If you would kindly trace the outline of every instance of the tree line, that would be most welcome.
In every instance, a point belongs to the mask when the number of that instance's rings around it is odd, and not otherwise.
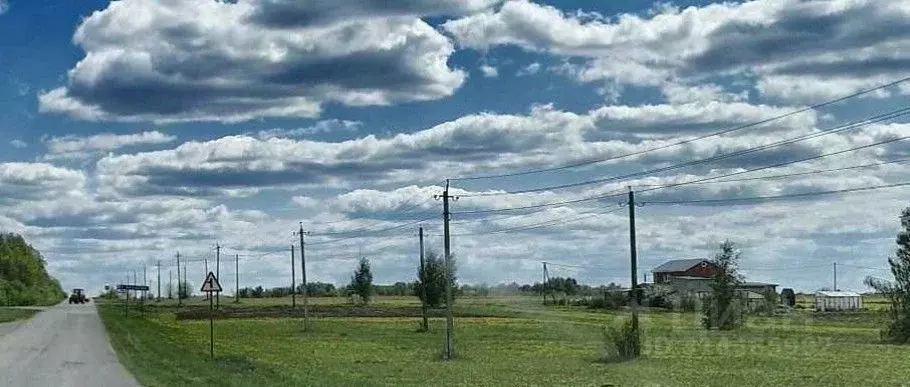
[[[10,233],[0,233],[0,305],[15,306],[38,305],[49,305],[59,303],[65,296],[59,282],[48,274],[46,270],[46,262],[38,250],[29,245],[21,235]]]

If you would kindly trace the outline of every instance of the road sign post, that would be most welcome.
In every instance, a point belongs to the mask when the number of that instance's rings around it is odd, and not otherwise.
[[[128,316],[128,310],[130,291],[134,291],[138,290],[141,291],[145,291],[149,290],[149,287],[144,285],[122,284],[118,284],[116,287],[117,290],[125,293],[125,298],[124,307],[125,315]]]
[[[222,288],[215,274],[209,271],[200,290],[208,294],[208,296],[210,303],[210,357],[214,360],[214,303],[212,293],[221,293]]]

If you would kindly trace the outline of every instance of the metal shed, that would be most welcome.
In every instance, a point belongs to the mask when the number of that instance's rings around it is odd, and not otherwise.
[[[818,291],[815,295],[815,300],[816,310],[821,311],[841,311],[858,310],[863,308],[863,303],[862,296],[859,294],[854,292],[840,291]]]

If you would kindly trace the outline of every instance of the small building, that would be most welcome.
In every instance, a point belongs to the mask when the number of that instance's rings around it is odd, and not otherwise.
[[[862,297],[859,293],[843,291],[818,291],[815,295],[815,305],[817,311],[846,311],[859,310],[863,308],[863,302]]]
[[[776,292],[776,288],[778,284],[767,283],[757,282],[751,282],[747,281],[742,283],[737,287],[740,289],[749,291],[761,294],[774,293]]]
[[[687,277],[710,278],[718,273],[718,269],[713,263],[706,259],[684,259],[682,260],[672,260],[664,263],[652,270],[653,274],[653,282],[656,284],[668,284],[671,277]]]
[[[711,293],[711,287],[712,279],[710,278],[686,276],[668,276],[664,285],[668,287],[677,297],[684,297],[702,299]]]

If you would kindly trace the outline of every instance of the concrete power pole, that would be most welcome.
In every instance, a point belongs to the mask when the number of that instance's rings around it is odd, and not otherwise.
[[[304,315],[303,324],[303,331],[307,331],[308,327],[308,294],[307,277],[305,253],[305,241],[304,236],[309,233],[303,230],[302,222],[300,222],[298,234],[300,239],[301,272],[302,291]]]
[[[208,263],[207,256],[205,256],[203,257],[204,263],[204,276],[207,276],[209,271],[208,267]],[[206,299],[210,298],[212,294],[210,293],[212,292],[207,292],[206,295]]]
[[[543,303],[545,306],[547,302],[548,284],[548,273],[547,262],[543,262],[543,278],[542,289],[541,289],[543,296]]]
[[[837,264],[836,260],[833,264],[833,291],[838,291],[837,284]]]
[[[161,267],[160,259],[156,261],[157,273],[157,279],[156,283],[157,287],[157,298],[156,302],[160,302],[161,298]]]
[[[453,359],[455,355],[454,344],[454,330],[452,284],[452,272],[450,241],[450,229],[449,224],[450,218],[449,203],[450,199],[457,200],[457,197],[453,197],[449,195],[449,181],[447,178],[445,188],[441,196],[443,203],[444,242],[446,293],[446,302],[447,306],[445,339],[444,354],[444,358],[448,360]],[[438,194],[435,198],[439,198]]]
[[[427,283],[423,280],[426,278],[425,271],[425,256],[423,227],[419,227],[419,246],[420,250],[419,254],[420,260],[420,277],[421,291],[422,323],[424,331],[428,331],[428,323],[426,299],[427,299],[426,288]]]
[[[216,243],[216,277],[220,282],[220,253],[221,247],[220,245]],[[220,292],[216,292],[216,308],[220,308]]]
[[[235,303],[239,303],[239,254],[235,254]]]
[[[177,291],[178,307],[183,305],[182,304],[182,300],[181,291],[182,286],[181,281],[181,277],[180,272],[181,274],[180,265],[180,253],[178,252],[176,253],[177,265],[177,272],[178,286]]]
[[[634,191],[629,186],[629,199],[628,203],[629,209],[630,235],[631,286],[631,295],[630,299],[632,315],[632,329],[636,338],[636,343],[640,343],[640,335],[638,313],[639,296],[637,282],[637,255],[636,238],[635,215],[635,208]],[[634,356],[637,357],[640,355],[640,349],[637,344],[634,349]]]
[[[295,246],[291,243],[291,263],[292,281],[291,286],[292,304],[292,308],[296,308],[296,292],[295,288],[296,284],[295,271]]]

